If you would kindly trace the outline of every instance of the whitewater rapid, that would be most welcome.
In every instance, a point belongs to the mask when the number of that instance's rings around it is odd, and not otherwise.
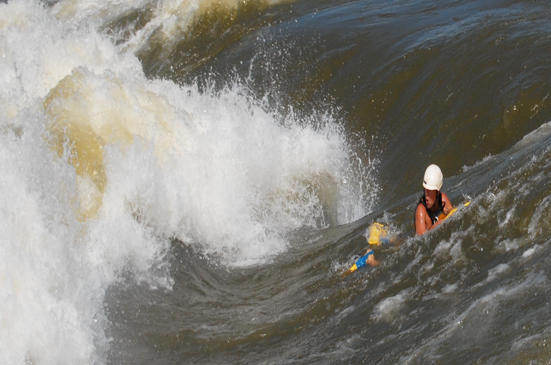
[[[363,164],[357,157],[342,127],[331,113],[321,112],[308,118],[274,113],[255,97],[241,80],[220,90],[201,90],[195,85],[179,85],[169,80],[147,79],[135,52],[153,30],[140,30],[120,45],[101,28],[113,18],[143,4],[63,1],[49,6],[34,1],[20,0],[0,5],[0,229],[1,235],[0,276],[2,340],[0,346],[0,362],[6,364],[53,364],[104,363],[110,340],[105,332],[108,325],[103,302],[106,290],[124,276],[157,288],[170,289],[174,283],[166,259],[174,244],[190,245],[209,258],[230,268],[263,264],[290,247],[289,234],[303,227],[326,227],[352,221],[365,215],[374,202],[373,193],[377,186],[369,171],[375,166]],[[192,17],[203,2],[161,2],[162,10],[148,26],[159,27],[161,23],[169,39],[174,34],[168,23],[182,31],[183,18]]]

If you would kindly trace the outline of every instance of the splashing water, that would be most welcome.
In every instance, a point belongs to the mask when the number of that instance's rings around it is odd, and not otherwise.
[[[0,167],[2,253],[0,257],[0,287],[3,297],[0,318],[4,335],[0,349],[0,362],[12,364],[88,363],[103,362],[109,345],[104,333],[106,322],[102,304],[105,290],[125,273],[152,286],[170,289],[173,283],[164,259],[175,241],[194,246],[210,257],[218,257],[227,267],[259,264],[288,248],[287,234],[303,227],[324,227],[348,222],[363,216],[373,203],[370,191],[377,187],[371,176],[372,165],[362,166],[344,132],[332,116],[321,113],[308,120],[285,119],[262,108],[239,83],[218,92],[200,92],[196,86],[180,86],[165,80],[147,80],[136,56],[114,45],[108,37],[96,31],[95,21],[114,8],[108,2],[84,9],[81,2],[60,2],[49,8],[31,1],[13,1],[0,5]],[[172,4],[171,13],[188,12],[193,3]],[[84,18],[90,21],[86,26],[75,25]],[[127,5],[120,2],[121,13]]]

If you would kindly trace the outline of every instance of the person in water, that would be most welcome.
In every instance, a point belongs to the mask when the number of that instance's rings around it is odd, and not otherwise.
[[[399,246],[403,240],[396,235],[390,236],[389,227],[383,224],[376,222],[370,225],[367,231],[368,234],[366,238],[370,246],[366,252],[348,271],[344,273],[344,277],[359,268],[364,266],[367,264],[373,266],[377,266],[381,263],[375,259],[374,251],[371,246],[377,246],[393,244],[395,246]]]
[[[414,221],[416,234],[421,235],[435,227],[442,222],[445,217],[454,209],[447,195],[441,192],[443,180],[443,175],[440,168],[436,165],[432,164],[426,169],[423,184],[424,192],[416,208]]]
[[[443,221],[454,209],[447,195],[441,192],[443,181],[443,175],[440,168],[436,165],[432,164],[426,169],[423,182],[424,194],[422,195],[416,208],[414,222],[416,234],[421,235],[435,227]],[[369,234],[368,241],[369,245],[378,245],[392,243],[395,245],[400,245],[402,240],[397,237],[389,237],[388,227],[378,223],[373,223],[368,230]],[[358,268],[368,264],[372,266],[377,266],[381,263],[375,257],[373,249],[368,248],[364,256],[360,258],[352,268],[345,272],[343,276],[346,276]]]

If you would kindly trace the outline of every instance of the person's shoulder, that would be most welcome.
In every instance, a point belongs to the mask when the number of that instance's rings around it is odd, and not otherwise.
[[[416,215],[420,214],[425,213],[427,212],[426,208],[420,201],[417,205],[416,210]]]
[[[453,208],[453,206],[450,200],[445,193],[441,193],[442,197],[442,200],[444,204],[444,210],[446,214],[450,214],[449,213]]]

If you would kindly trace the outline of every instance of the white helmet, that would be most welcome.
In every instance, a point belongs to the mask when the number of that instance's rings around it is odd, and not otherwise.
[[[443,175],[440,168],[437,165],[433,164],[426,169],[424,177],[423,186],[425,188],[428,190],[435,190],[440,191],[443,181]]]

